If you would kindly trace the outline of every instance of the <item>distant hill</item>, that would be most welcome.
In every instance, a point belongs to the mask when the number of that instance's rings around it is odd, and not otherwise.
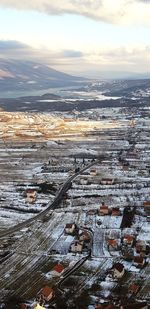
[[[95,71],[89,70],[91,71],[82,72],[81,75],[84,76],[89,76],[87,77],[92,79],[109,80],[114,80],[114,79],[118,80],[122,79],[123,80],[128,80],[145,79],[150,79],[150,72],[146,73],[137,73],[133,72],[113,71],[109,71],[93,70]]]
[[[16,60],[8,60],[0,59],[0,91],[10,91],[14,90],[19,91],[34,90],[46,89],[56,87],[60,87],[77,85],[84,81],[85,79],[81,77],[77,77],[66,74],[58,71],[51,68],[46,65],[30,61]]]

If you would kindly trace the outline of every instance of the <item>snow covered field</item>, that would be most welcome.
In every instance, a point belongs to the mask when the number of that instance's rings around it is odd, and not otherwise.
[[[0,144],[0,230],[5,231],[12,226],[27,220],[43,210],[53,201],[57,193],[69,177],[91,162],[93,166],[75,178],[60,203],[58,209],[49,210],[45,218],[37,220],[11,235],[1,238],[1,259],[3,267],[0,272],[1,301],[9,296],[23,297],[27,300],[34,300],[36,294],[43,285],[48,284],[58,291],[60,277],[54,278],[52,270],[57,263],[63,264],[66,272],[74,269],[60,287],[64,292],[64,297],[68,297],[68,289],[72,294],[72,303],[84,290],[88,295],[91,302],[100,299],[104,302],[110,300],[110,295],[117,299],[125,291],[128,300],[128,284],[133,281],[140,281],[140,288],[135,297],[138,301],[148,299],[148,280],[149,262],[148,258],[150,243],[149,213],[143,202],[150,201],[150,192],[149,188],[150,172],[149,151],[150,153],[149,124],[146,117],[139,115],[133,110],[132,119],[136,113],[136,121],[130,122],[127,117],[131,115],[131,111],[126,109],[104,109],[87,112],[84,117],[106,117],[103,121],[103,130],[100,129],[99,124],[82,132],[82,139],[75,138],[55,138],[55,142],[48,136],[39,141],[16,138],[12,139],[2,138]],[[64,232],[65,225],[76,223],[77,229],[89,231],[91,237],[89,246],[90,254],[88,250],[80,253],[70,253],[70,246],[77,238],[77,233],[68,236]],[[121,263],[125,270],[124,276],[118,280],[112,277],[112,267],[114,263]],[[36,189],[36,200],[32,203],[27,202],[25,192],[29,189]],[[123,246],[125,234],[132,236],[134,240],[131,246]],[[143,266],[134,266],[134,258],[140,255],[144,258]],[[138,252],[136,247],[138,240],[144,241],[145,248]],[[30,116],[30,125],[34,124],[35,118]],[[102,205],[106,206],[104,214],[100,213]],[[2,255],[8,251],[8,258]],[[64,114],[60,117],[67,118],[68,114]],[[111,125],[107,126],[107,116]],[[81,111],[79,118],[84,116]],[[143,288],[141,280],[145,281]],[[29,119],[25,118],[24,125]],[[70,125],[74,126],[75,119]],[[143,137],[146,136],[146,143]],[[81,259],[85,259],[83,264]]]

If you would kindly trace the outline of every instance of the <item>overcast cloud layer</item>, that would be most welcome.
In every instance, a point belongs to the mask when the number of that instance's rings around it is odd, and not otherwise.
[[[32,48],[25,44],[15,41],[0,41],[0,58],[4,59],[25,60],[38,62],[43,63],[63,71],[68,72],[76,73],[77,75],[83,72],[83,73],[89,70],[112,70],[121,71],[144,72],[148,71],[150,66],[150,45],[146,46],[139,47],[139,46],[131,48],[125,47],[107,48],[101,47],[99,50],[95,51],[82,52],[78,50],[62,50],[54,52],[48,49],[43,51],[39,49],[37,50]]]
[[[60,15],[65,13],[83,15],[97,20],[104,21],[112,23],[121,24],[150,24],[150,0],[31,0],[27,0],[23,1],[19,0],[0,0],[0,5],[4,7],[12,7],[18,9],[34,10],[36,11],[43,12],[47,14],[51,14]]]

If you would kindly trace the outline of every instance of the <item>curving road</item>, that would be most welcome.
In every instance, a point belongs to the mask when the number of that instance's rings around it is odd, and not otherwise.
[[[67,180],[57,194],[53,202],[47,204],[47,208],[43,211],[41,212],[37,215],[27,220],[12,227],[5,231],[0,234],[0,238],[7,236],[12,235],[12,233],[16,232],[23,228],[27,227],[36,220],[39,219],[43,219],[45,215],[50,211],[48,210],[53,210],[57,209],[64,195],[70,187],[71,184],[74,179],[79,175],[91,167],[99,162],[99,160],[95,160],[95,161],[91,163],[79,171],[80,172],[75,173],[69,178]]]

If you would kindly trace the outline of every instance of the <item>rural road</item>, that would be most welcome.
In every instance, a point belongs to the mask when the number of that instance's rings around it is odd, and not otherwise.
[[[64,195],[70,187],[72,181],[79,175],[91,167],[99,162],[101,160],[95,160],[95,161],[91,163],[79,171],[80,172],[75,173],[69,178],[67,180],[63,185],[57,194],[53,202],[47,204],[47,208],[43,211],[31,218],[27,220],[12,227],[5,231],[0,234],[0,238],[7,236],[12,235],[12,233],[16,232],[23,228],[27,227],[36,220],[41,219],[43,219],[45,215],[50,211],[48,210],[53,210],[57,209]]]

